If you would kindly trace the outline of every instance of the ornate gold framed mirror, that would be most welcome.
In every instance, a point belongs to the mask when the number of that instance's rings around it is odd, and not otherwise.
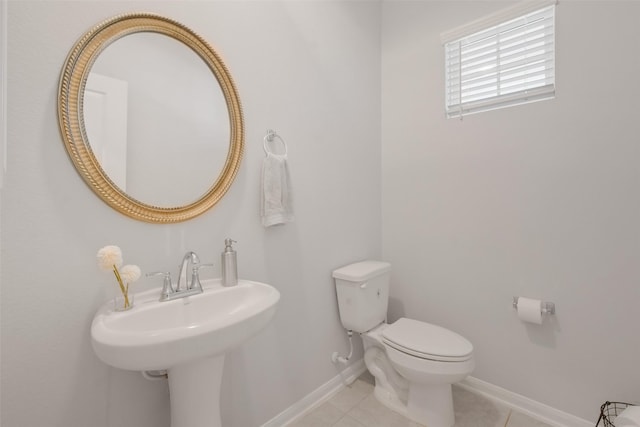
[[[132,218],[153,223],[168,223],[185,221],[203,213],[215,205],[229,189],[238,171],[244,148],[244,132],[241,105],[235,85],[228,70],[214,49],[202,38],[180,23],[161,16],[145,13],[134,13],[114,17],[99,24],[84,34],[69,53],[61,74],[58,98],[58,120],[65,147],[77,171],[93,191],[111,207]]]

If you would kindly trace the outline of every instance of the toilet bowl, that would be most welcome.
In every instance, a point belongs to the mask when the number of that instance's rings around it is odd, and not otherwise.
[[[432,427],[452,427],[455,421],[451,385],[463,379],[471,373],[475,366],[472,344],[462,336],[445,328],[416,320],[402,318],[391,324],[386,324],[390,264],[378,261],[363,261],[334,271],[341,320],[345,328],[360,333],[363,340],[365,365],[374,377],[376,382],[374,393],[377,399],[386,406],[418,423]]]
[[[376,380],[375,394],[377,399],[387,407],[419,423],[434,427],[451,427],[455,422],[451,385],[464,379],[473,371],[475,364],[472,353],[473,347],[466,339],[453,332],[438,326],[410,319],[402,318],[390,325],[383,323],[372,330],[362,334],[365,351],[365,364]]]

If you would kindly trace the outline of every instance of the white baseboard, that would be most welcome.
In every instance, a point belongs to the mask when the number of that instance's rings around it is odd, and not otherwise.
[[[484,396],[498,402],[538,420],[556,427],[592,427],[593,423],[536,401],[473,377],[468,377],[457,385],[467,390]]]
[[[264,427],[283,427],[303,417],[310,412],[324,403],[345,387],[345,383],[350,383],[367,370],[362,358],[347,367],[339,374],[276,416],[261,426]]]
[[[479,394],[538,420],[555,427],[592,427],[593,423],[510,391],[473,377],[468,377],[457,385],[471,392]],[[363,359],[359,359],[339,374],[261,426],[262,427],[284,427],[300,419],[324,403],[345,387],[345,382],[349,383],[366,371]]]

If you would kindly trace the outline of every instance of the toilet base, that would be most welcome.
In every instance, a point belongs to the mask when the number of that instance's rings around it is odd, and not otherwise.
[[[376,385],[374,389],[374,395],[379,402],[389,409],[406,417],[408,417],[407,410],[407,406],[400,401],[397,395],[391,392],[383,387]]]
[[[432,384],[434,385],[414,383],[410,385],[408,402],[407,407],[407,417],[418,423],[431,427],[452,427],[455,422],[451,384]]]
[[[380,336],[382,332],[388,325],[384,324],[362,335],[365,351],[364,359],[366,367],[374,377],[376,383],[374,393],[377,400],[388,408],[420,424],[430,427],[453,427],[455,419],[451,384],[461,380],[473,370],[473,358],[468,361],[455,363],[420,360],[421,368],[428,364],[427,369],[419,370],[415,369],[407,369],[416,361],[411,358],[403,364],[399,364],[394,367],[393,360],[389,358],[389,352],[395,349],[385,347]],[[391,355],[410,358],[410,356],[395,352]],[[410,377],[415,381],[407,381]]]

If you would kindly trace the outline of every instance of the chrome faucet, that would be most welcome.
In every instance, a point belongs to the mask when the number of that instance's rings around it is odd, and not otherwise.
[[[160,272],[148,273],[147,276],[164,276],[163,287],[159,301],[168,301],[202,293],[203,289],[199,277],[199,269],[202,267],[210,267],[214,264],[201,264],[198,255],[189,250],[185,255],[179,269],[178,281],[175,287],[172,285],[170,272]],[[189,272],[191,273],[191,281],[188,280]]]
[[[190,251],[184,255],[183,260],[180,267],[179,272],[178,280],[176,288],[176,292],[180,292],[184,290],[189,290],[193,288],[194,284],[194,279],[198,279],[197,273],[197,265],[199,265],[199,258],[194,252]],[[191,270],[192,274],[191,283],[187,279],[189,270]],[[198,286],[202,292],[202,289],[199,280],[196,280]]]

